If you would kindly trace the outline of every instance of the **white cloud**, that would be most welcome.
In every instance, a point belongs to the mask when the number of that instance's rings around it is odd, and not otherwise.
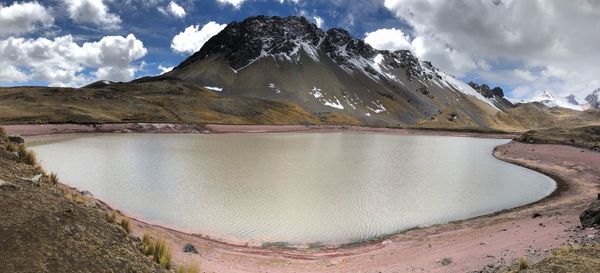
[[[53,24],[54,19],[48,10],[43,6],[36,2],[22,2],[24,3],[15,2],[9,6],[5,6],[0,2],[0,36],[12,34],[21,34],[35,30],[37,25],[48,26]]]
[[[404,34],[402,30],[394,28],[388,29],[389,28],[384,28],[370,32],[366,33],[364,41],[376,49],[383,50],[388,50],[392,51],[401,50],[414,50],[411,45],[410,38],[409,36]]]
[[[51,40],[45,38],[29,39],[11,37],[5,40],[0,40],[0,63],[2,67],[0,74],[0,82],[20,82],[28,80],[47,82],[51,85],[58,86],[79,86],[92,80],[85,70],[94,70],[93,75],[99,80],[127,81],[132,79],[137,69],[132,63],[146,55],[147,51],[142,42],[136,38],[132,33],[126,37],[118,36],[107,36],[95,42],[88,42],[78,45],[70,35],[55,38]]]
[[[227,4],[231,5],[237,9],[239,9],[245,0],[216,0],[221,4]]]
[[[217,34],[225,28],[227,24],[219,24],[215,22],[211,21],[206,24],[199,30],[199,25],[192,25],[188,27],[182,32],[181,32],[174,37],[171,44],[171,48],[176,52],[181,53],[187,53],[191,54],[201,49],[205,42],[206,42],[213,36]]]
[[[64,2],[67,6],[69,17],[75,22],[79,23],[92,24],[107,29],[118,29],[121,22],[120,16],[110,13],[108,8],[102,0],[64,0]]]
[[[171,14],[179,18],[182,18],[186,16],[186,12],[183,7],[172,1],[171,1],[169,5],[169,10]]]
[[[518,86],[517,88],[513,89],[512,93],[511,93],[514,98],[516,99],[526,97],[526,96],[531,94],[531,88],[527,86]]]
[[[322,28],[324,24],[324,19],[321,17],[316,15],[314,16],[313,17],[313,18],[317,27],[320,28]]]
[[[164,7],[160,6],[156,9],[165,15],[170,15],[174,16],[178,18],[183,18],[187,15],[185,9],[173,1],[171,1],[167,7]]]
[[[600,5],[597,1],[579,0],[568,1],[554,0],[521,1],[501,0],[493,1],[483,0],[461,1],[427,0],[384,0],[384,6],[397,17],[412,27],[411,34],[424,39],[422,55],[426,56],[437,66],[452,73],[471,72],[494,77],[493,73],[478,70],[486,68],[485,64],[481,67],[481,59],[491,66],[494,73],[494,64],[502,66],[518,64],[515,68],[522,72],[509,70],[499,74],[508,77],[496,82],[537,79],[528,83],[532,90],[536,91],[543,87],[552,90],[557,94],[563,92],[574,93],[582,97],[596,88],[589,89],[600,73],[597,44],[600,44],[600,28],[595,27],[600,19]],[[462,68],[445,60],[453,59],[447,54],[454,54],[463,63]],[[532,70],[541,71],[540,76],[521,71]]]
[[[171,71],[173,70],[174,66],[166,67],[165,67],[161,65],[158,66],[159,71],[160,69],[161,75]]]
[[[519,78],[525,81],[534,81],[538,78],[537,77],[533,75],[531,71],[527,70],[519,69],[514,69],[513,72],[517,78]]]

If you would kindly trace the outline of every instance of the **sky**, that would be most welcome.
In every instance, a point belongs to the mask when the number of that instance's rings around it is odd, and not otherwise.
[[[600,0],[452,0],[200,0],[55,0],[25,1],[0,1],[0,86],[30,85],[69,86],[78,87],[97,80],[127,81],[144,76],[157,75],[167,71],[201,48],[204,43],[231,22],[257,15],[286,16],[304,16],[324,30],[335,27],[347,29],[354,37],[363,39],[375,48],[389,50],[408,49],[421,59],[431,61],[436,67],[465,81],[473,81],[503,88],[508,97],[516,100],[532,97],[548,89],[560,96],[575,94],[581,102],[585,96],[600,86]]]

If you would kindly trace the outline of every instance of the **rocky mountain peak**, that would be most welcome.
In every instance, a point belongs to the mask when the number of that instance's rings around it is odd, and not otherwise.
[[[318,46],[325,36],[323,31],[303,17],[292,16],[284,18],[275,16],[254,16],[239,22],[231,22],[225,29],[205,43],[201,49],[174,69],[179,69],[215,54],[222,54],[227,60],[231,68],[237,70],[244,68],[262,56],[270,55],[290,60],[298,55],[299,49],[303,48],[310,53]],[[311,57],[315,58],[314,53]]]
[[[567,101],[569,103],[573,105],[580,105],[578,101],[577,100],[577,99],[574,94],[570,94],[570,95],[565,97],[565,98]]]
[[[592,107],[600,110],[600,88],[598,88],[585,98],[586,102],[588,102],[590,105]]]

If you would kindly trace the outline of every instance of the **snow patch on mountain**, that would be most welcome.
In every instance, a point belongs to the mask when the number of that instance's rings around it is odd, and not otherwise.
[[[274,91],[278,94],[282,92],[281,91],[276,85],[277,84],[271,83],[270,83],[268,87]]]
[[[205,88],[212,91],[221,92],[223,91],[223,88],[219,87],[204,86],[204,88]]]
[[[313,95],[314,97],[318,99],[318,98],[322,98],[323,96],[322,92],[321,94],[322,89],[318,88],[315,86],[309,93]]]
[[[338,109],[343,110],[344,108],[344,107],[340,102],[338,98],[334,96],[335,101],[327,99],[322,99],[324,105],[332,107]]]
[[[499,108],[495,106],[493,102],[484,97],[470,86],[464,82],[459,80],[454,77],[443,72],[437,72],[442,78],[442,84],[446,84],[453,89],[461,92],[470,96],[476,97],[477,99],[482,101],[486,103],[495,109],[500,110]]]

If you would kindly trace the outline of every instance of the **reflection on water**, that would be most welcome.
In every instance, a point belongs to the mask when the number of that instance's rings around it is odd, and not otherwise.
[[[536,201],[551,193],[556,185],[549,177],[495,159],[491,155],[492,148],[507,141],[459,137],[409,136],[369,133],[268,133],[262,134],[189,135],[115,134],[47,137],[30,143],[47,170],[57,172],[62,181],[81,189],[85,189],[117,208],[151,222],[165,224],[191,232],[214,235],[218,237],[268,241],[340,243],[363,240],[417,226],[428,225],[472,217]]]

